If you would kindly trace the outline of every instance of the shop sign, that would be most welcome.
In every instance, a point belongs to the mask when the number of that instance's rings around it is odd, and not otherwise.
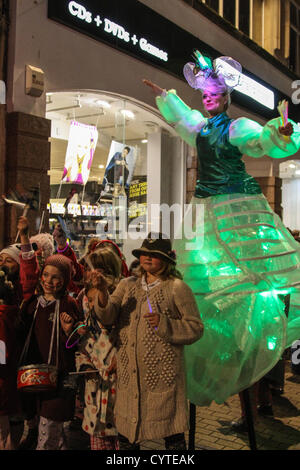
[[[131,184],[129,190],[129,200],[128,215],[129,219],[133,219],[133,218],[145,216],[147,213],[147,181],[139,181],[139,182]],[[144,176],[143,179],[147,179]]]
[[[137,0],[79,0],[75,1],[65,0],[48,0],[48,17],[106,44],[123,51],[166,71],[183,80],[183,67],[189,60],[193,50],[197,49],[213,59],[226,55],[226,48],[218,51],[201,40],[178,26]],[[288,97],[245,69],[240,85],[232,94],[232,101],[269,119],[277,116],[275,103]],[[290,106],[290,117],[293,118],[293,106]],[[120,80],[122,72],[120,70]]]
[[[70,1],[68,5],[68,9],[71,15],[75,16],[80,20],[89,23],[95,22],[98,28],[102,28],[104,32],[113,36],[127,43],[131,41],[135,47],[139,47],[141,50],[153,55],[164,61],[168,62],[168,53],[151,44],[143,37],[139,39],[135,33],[131,33],[124,28],[123,26],[116,23],[110,19],[99,15],[99,13],[95,16],[82,5],[79,3],[74,1]]]
[[[65,213],[65,208],[63,203],[51,202],[50,203],[50,208],[51,214],[59,214],[64,215]]]

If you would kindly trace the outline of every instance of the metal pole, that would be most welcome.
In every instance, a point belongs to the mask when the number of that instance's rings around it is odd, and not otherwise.
[[[188,450],[194,450],[195,448],[195,434],[196,414],[196,406],[192,403],[190,403],[190,422],[189,437]]]
[[[250,447],[251,450],[256,451],[257,449],[256,443],[255,428],[254,430],[253,416],[250,398],[250,396],[249,387],[241,392],[243,396],[245,409],[245,416],[248,430],[248,434]]]

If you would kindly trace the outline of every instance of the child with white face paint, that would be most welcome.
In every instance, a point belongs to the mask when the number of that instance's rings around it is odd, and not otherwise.
[[[71,263],[67,257],[60,255],[52,255],[46,259],[41,275],[40,282],[42,293],[34,296],[23,304],[21,311],[24,328],[27,334],[32,323],[33,327],[28,351],[21,364],[46,364],[48,360],[53,325],[54,323],[54,334],[56,339],[58,324],[58,370],[59,378],[57,391],[49,393],[40,393],[36,402],[36,409],[31,411],[34,417],[34,412],[40,417],[37,450],[60,450],[67,449],[66,437],[64,433],[64,422],[72,420],[75,406],[75,392],[63,390],[62,379],[67,373],[75,370],[75,348],[67,348],[66,343],[75,326],[80,319],[79,311],[75,300],[67,294],[67,287],[71,278]],[[56,341],[54,341],[50,365],[56,365],[56,356],[57,350]],[[76,340],[76,332],[73,339]]]

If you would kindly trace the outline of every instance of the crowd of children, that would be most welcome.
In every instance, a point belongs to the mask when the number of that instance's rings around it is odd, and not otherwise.
[[[78,391],[77,381],[71,379],[81,377],[85,383],[82,398],[84,405],[82,428],[90,437],[90,450],[109,450],[138,449],[142,440],[165,438],[166,449],[186,449],[184,432],[188,430],[188,409],[185,388],[185,374],[182,347],[199,339],[203,333],[203,327],[193,294],[176,269],[176,254],[172,251],[171,242],[159,234],[148,235],[139,249],[133,250],[136,261],[129,270],[118,246],[110,240],[91,239],[84,256],[78,261],[59,223],[52,234],[39,234],[30,237],[28,219],[20,216],[17,227],[21,242],[0,250],[0,449],[68,450],[64,424],[73,419]],[[26,423],[27,436],[19,442],[13,442],[10,425],[15,415]],[[44,371],[48,382],[44,385]]]

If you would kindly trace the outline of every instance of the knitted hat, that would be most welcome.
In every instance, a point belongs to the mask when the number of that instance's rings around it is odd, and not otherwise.
[[[71,280],[72,267],[71,262],[67,257],[59,254],[55,254],[47,258],[42,272],[44,271],[45,267],[49,265],[54,267],[58,269],[62,275],[64,280],[64,287],[67,287]]]
[[[53,255],[55,249],[54,246],[53,236],[49,233],[41,233],[35,235],[30,238],[30,243],[32,244],[36,244],[39,250],[41,250],[45,258],[49,257],[49,256]]]
[[[15,261],[19,264],[20,264],[20,260],[19,256],[21,252],[21,246],[18,244],[13,244],[15,245],[11,245],[5,248],[0,252],[0,257],[2,254],[6,254],[9,256]]]
[[[170,239],[164,238],[164,235],[161,233],[152,233],[150,232],[145,240],[144,240],[140,249],[136,249],[132,251],[133,256],[138,257],[139,259],[140,255],[151,253],[156,254],[160,257],[169,262],[175,265],[176,263],[176,256],[175,252],[172,248]]]

